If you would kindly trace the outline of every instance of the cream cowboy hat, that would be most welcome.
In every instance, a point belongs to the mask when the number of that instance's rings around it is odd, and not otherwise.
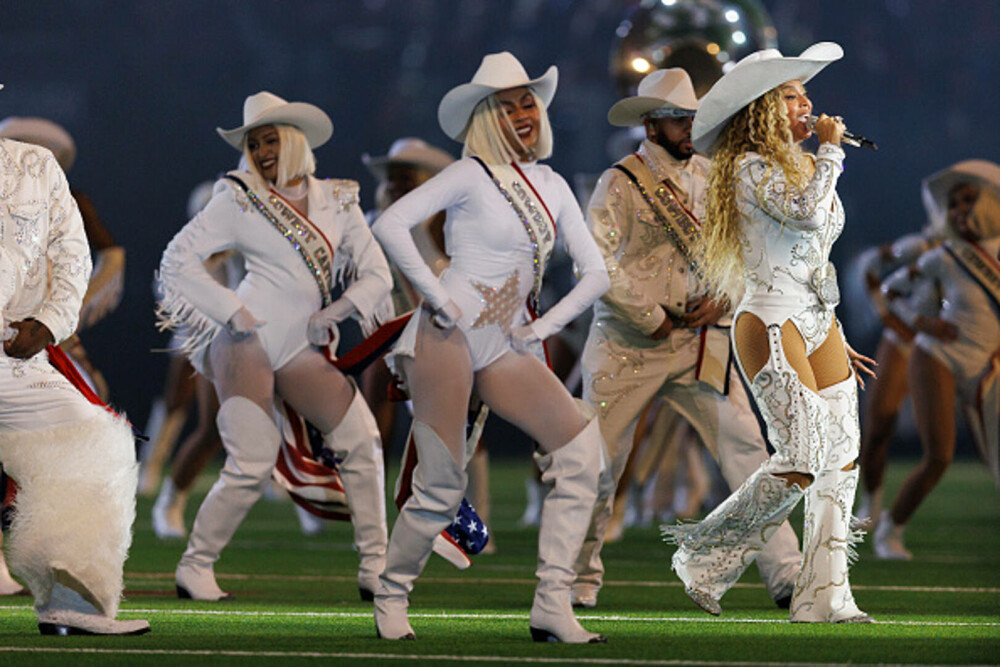
[[[47,119],[32,117],[9,117],[0,122],[0,136],[9,138],[44,147],[52,152],[63,171],[68,171],[73,164],[75,160],[77,150],[72,136],[61,126]]]
[[[327,114],[314,105],[301,102],[289,102],[267,91],[262,91],[246,98],[243,110],[244,125],[230,130],[216,128],[217,133],[228,143],[238,150],[242,150],[244,136],[251,129],[265,125],[282,124],[294,126],[303,132],[310,148],[317,148],[329,140],[333,132],[332,122]]]
[[[524,68],[514,55],[505,51],[500,53],[486,55],[470,83],[462,84],[449,91],[442,99],[438,111],[439,125],[448,136],[458,141],[464,140],[469,120],[476,105],[486,97],[501,90],[519,87],[530,87],[539,97],[547,108],[555,93],[558,80],[558,69],[554,66],[550,66],[543,76],[531,80]]]
[[[797,57],[785,57],[776,49],[766,49],[752,53],[742,59],[718,81],[701,100],[692,128],[692,139],[695,150],[704,154],[711,154],[713,145],[727,122],[740,110],[758,97],[785,82],[797,79],[804,83],[812,78],[830,63],[843,58],[843,50],[838,44],[831,42],[820,42],[809,47]]]
[[[663,112],[662,116],[693,116],[700,106],[690,78],[687,72],[681,68],[672,68],[652,72],[644,77],[638,85],[637,95],[620,100],[609,111],[607,116],[610,124],[621,127],[628,127],[642,125],[645,115],[651,112]]]
[[[453,157],[446,152],[430,145],[418,138],[407,137],[395,140],[385,156],[372,156],[366,153],[362,155],[361,160],[371,173],[380,181],[385,180],[388,165],[394,163],[408,164],[435,174],[442,170],[454,161]]]
[[[973,159],[956,163],[925,178],[922,182],[922,199],[934,232],[942,233],[946,224],[949,194],[956,185],[963,183],[974,183],[981,187],[990,189],[995,197],[1000,198],[1000,165],[985,160]]]

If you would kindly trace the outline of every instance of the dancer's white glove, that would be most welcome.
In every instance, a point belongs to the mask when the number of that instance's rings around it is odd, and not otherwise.
[[[527,353],[531,345],[539,342],[540,338],[535,332],[530,324],[509,330],[509,341],[511,346],[514,351],[520,354]]]
[[[349,299],[342,297],[325,308],[313,314],[309,319],[307,329],[307,338],[311,344],[319,346],[326,346],[339,340],[339,332],[337,324],[356,313],[357,309]]]
[[[439,309],[432,311],[431,322],[438,328],[446,331],[455,327],[462,316],[462,312],[460,308],[453,300],[449,300],[444,306]]]
[[[257,320],[251,312],[245,307],[241,307],[229,320],[226,324],[226,328],[233,337],[239,339],[248,336],[258,329],[264,326],[267,322]]]

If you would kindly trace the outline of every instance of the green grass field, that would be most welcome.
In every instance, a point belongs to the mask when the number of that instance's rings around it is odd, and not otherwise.
[[[687,663],[728,665],[868,663],[955,664],[1000,664],[1000,496],[982,467],[970,462],[956,464],[908,527],[907,544],[917,558],[908,563],[876,561],[867,542],[851,576],[859,605],[877,619],[876,625],[792,625],[767,596],[753,568],[722,601],[724,612],[718,619],[707,616],[689,601],[669,568],[670,549],[660,541],[655,528],[628,531],[625,540],[604,549],[609,578],[597,609],[579,614],[587,628],[604,633],[610,642],[602,646],[534,645],[529,639],[527,618],[533,592],[536,530],[518,527],[528,462],[493,464],[492,481],[497,555],[476,557],[474,566],[462,573],[434,556],[411,597],[411,622],[419,638],[415,643],[376,640],[370,604],[359,602],[355,581],[356,565],[348,524],[331,524],[320,537],[302,537],[290,503],[263,501],[255,507],[216,567],[221,585],[237,597],[228,603],[186,603],[174,597],[173,570],[184,547],[182,541],[160,542],[152,534],[148,516],[150,501],[140,501],[134,545],[126,569],[127,598],[120,616],[148,618],[154,630],[145,636],[121,638],[41,637],[27,597],[0,599],[0,664],[272,664],[310,663],[355,664],[446,663],[664,665]],[[888,491],[893,493],[909,466],[900,462],[890,468]],[[189,524],[201,498],[200,493],[188,506]],[[801,514],[792,517],[798,531]]]

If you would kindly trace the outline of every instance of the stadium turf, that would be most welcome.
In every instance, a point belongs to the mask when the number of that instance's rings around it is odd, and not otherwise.
[[[0,598],[0,665],[266,664],[447,664],[451,663],[653,665],[690,663],[728,665],[869,663],[952,664],[1000,664],[1000,496],[982,466],[969,462],[956,463],[907,529],[907,545],[916,556],[912,562],[875,561],[869,543],[863,544],[852,577],[858,604],[879,621],[873,625],[792,625],[767,596],[753,568],[722,601],[724,614],[712,619],[691,604],[669,568],[670,549],[660,541],[655,527],[628,530],[624,540],[604,548],[608,577],[598,608],[579,613],[586,628],[606,634],[610,643],[602,646],[535,645],[530,642],[527,617],[533,592],[536,530],[516,525],[524,504],[523,479],[528,473],[527,462],[500,462],[493,465],[495,555],[476,557],[474,567],[461,573],[434,556],[411,597],[411,622],[419,638],[417,642],[388,642],[376,640],[370,604],[359,602],[355,581],[356,565],[348,524],[331,524],[317,537],[302,537],[290,503],[264,500],[255,507],[216,568],[221,586],[237,597],[228,603],[190,603],[175,598],[172,571],[185,545],[181,541],[159,542],[152,534],[148,517],[150,500],[140,501],[134,545],[126,569],[127,597],[120,616],[149,618],[154,631],[144,636],[121,638],[39,636],[28,598]],[[910,464],[900,461],[891,466],[887,490],[893,494]],[[188,507],[189,524],[202,496],[198,494]],[[800,513],[792,523],[801,528]]]

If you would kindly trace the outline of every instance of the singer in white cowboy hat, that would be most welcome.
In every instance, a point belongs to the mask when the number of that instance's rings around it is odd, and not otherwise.
[[[983,160],[965,160],[932,175],[923,181],[924,202],[931,220],[944,218],[949,232],[943,243],[921,255],[914,265],[901,267],[881,285],[891,311],[915,333],[908,367],[915,419],[923,450],[923,459],[902,484],[892,506],[880,514],[874,535],[875,554],[878,558],[909,560],[912,556],[903,543],[903,529],[939,481],[953,459],[956,440],[955,404],[957,398],[981,455],[1000,487],[998,400],[1000,381],[1000,226],[1000,165]]]
[[[158,307],[161,326],[175,329],[184,338],[182,348],[195,368],[213,381],[220,403],[217,422],[227,458],[219,478],[200,507],[175,575],[179,596],[212,601],[229,597],[216,583],[213,567],[248,511],[269,483],[282,438],[275,424],[275,399],[281,400],[319,429],[325,445],[342,461],[340,472],[354,526],[354,538],[360,561],[358,583],[362,599],[371,599],[384,563],[387,534],[385,522],[383,456],[378,430],[360,391],[329,362],[336,350],[337,322],[356,317],[367,330],[383,315],[391,283],[388,265],[358,206],[358,183],[344,179],[316,179],[313,149],[329,140],[333,127],[327,114],[311,104],[287,101],[267,91],[246,98],[241,127],[217,131],[228,144],[241,151],[244,169],[231,172],[216,184],[213,198],[172,240],[164,252],[159,275],[163,295]],[[232,248],[245,257],[246,275],[235,290],[216,281],[203,264],[212,254]],[[335,301],[332,293],[338,283],[345,289]]]
[[[691,135],[692,120],[699,106],[689,75],[681,68],[654,71],[640,81],[637,95],[620,100],[608,112],[609,123],[620,126],[644,126],[646,136],[637,150],[602,173],[588,206],[588,223],[612,278],[611,287],[597,303],[582,360],[584,399],[597,411],[612,460],[611,470],[616,484],[620,484],[632,447],[635,430],[643,410],[651,400],[659,396],[667,410],[687,420],[719,462],[728,483],[735,489],[767,459],[767,449],[737,372],[729,362],[729,301],[714,299],[709,286],[696,272],[697,261],[670,232],[683,225],[695,235],[704,218],[705,186],[710,161],[692,152]],[[600,551],[611,519],[613,497],[600,497],[576,569],[573,603],[583,607],[595,607],[605,573]],[[780,607],[789,605],[801,555],[793,529],[785,521],[757,561],[768,592]],[[657,197],[646,197],[657,190],[682,206],[671,210]],[[717,372],[710,372],[714,349],[721,351]],[[642,359],[622,373],[622,360]]]
[[[813,108],[803,84],[843,54],[839,45],[825,42],[808,47],[799,57],[784,57],[775,49],[755,52],[737,63],[703,98],[692,129],[695,148],[713,153],[703,234],[703,265],[710,283],[737,301],[732,334],[737,363],[763,418],[774,454],[701,523],[664,528],[667,537],[679,544],[672,563],[692,599],[708,613],[721,614],[719,599],[739,578],[801,498],[805,497],[805,529],[802,541],[803,558],[791,603],[790,617],[793,622],[870,622],[871,618],[855,605],[847,571],[858,539],[849,526],[858,475],[859,436],[856,375],[870,360],[854,353],[845,342],[833,308],[840,302],[835,269],[829,261],[830,248],[844,227],[844,211],[835,189],[845,155],[840,145],[844,124],[823,114],[814,127],[821,145],[814,156],[801,150],[798,144],[812,133],[806,121]]]
[[[133,436],[128,422],[92,403],[50,363],[50,354],[59,355],[55,345],[68,338],[77,327],[81,305],[91,271],[91,259],[81,217],[62,170],[48,149],[0,136],[0,228],[21,230],[0,236],[0,326],[5,332],[0,359],[0,464],[19,487],[13,521],[4,547],[13,572],[26,584],[33,597],[41,634],[134,635],[150,631],[148,621],[116,619],[123,591],[123,566],[131,542],[137,479]]]
[[[386,360],[406,384],[413,402],[418,463],[413,474],[413,492],[392,529],[386,565],[375,600],[376,630],[383,639],[415,638],[407,618],[408,596],[431,551],[432,540],[455,516],[467,482],[466,411],[473,388],[493,411],[521,428],[541,446],[535,457],[549,490],[542,512],[536,590],[529,623],[533,640],[581,643],[603,642],[604,637],[584,630],[576,620],[569,601],[574,565],[596,497],[603,445],[596,419],[582,411],[552,372],[535,356],[541,343],[586,309],[608,286],[607,272],[566,180],[536,161],[550,156],[552,144],[546,109],[555,92],[556,68],[532,80],[512,53],[487,54],[470,83],[458,86],[444,96],[437,111],[441,127],[451,137],[464,142],[463,158],[399,200],[376,221],[373,232],[425,301]],[[531,311],[556,234],[579,267],[579,283],[537,320]],[[445,238],[452,265],[438,278],[423,260],[407,231],[441,209],[446,211]]]

